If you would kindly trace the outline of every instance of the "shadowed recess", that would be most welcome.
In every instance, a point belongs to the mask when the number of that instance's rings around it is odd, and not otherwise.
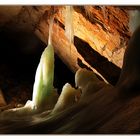
[[[104,57],[90,47],[90,45],[79,38],[75,36],[74,39],[74,43],[76,47],[78,52],[80,53],[87,63],[88,63],[100,73],[110,84],[115,85],[117,82],[120,75],[120,73],[121,69],[111,62],[109,62],[107,58]]]

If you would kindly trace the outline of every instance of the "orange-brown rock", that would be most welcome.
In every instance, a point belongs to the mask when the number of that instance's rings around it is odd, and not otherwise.
[[[6,16],[6,20],[0,22],[0,25],[5,27],[9,29],[21,31],[22,30],[31,31],[35,33],[41,40],[47,44],[48,36],[48,32],[50,13],[55,15],[55,22],[53,28],[53,43],[55,50],[55,52],[68,67],[74,72],[80,67],[87,67],[98,73],[104,77],[103,79],[105,79],[112,84],[115,84],[119,76],[120,72],[120,68],[122,67],[123,55],[129,39],[130,38],[130,34],[128,26],[129,17],[127,11],[123,9],[118,7],[108,6],[74,6],[74,10],[73,14],[74,20],[73,19],[74,29],[74,44],[70,46],[68,41],[64,33],[64,27],[65,29],[64,20],[65,6],[23,6],[15,7],[10,7],[10,11],[13,8],[13,11],[10,17]],[[1,18],[3,15],[4,7],[0,12]],[[1,23],[5,22],[5,24],[1,24]]]

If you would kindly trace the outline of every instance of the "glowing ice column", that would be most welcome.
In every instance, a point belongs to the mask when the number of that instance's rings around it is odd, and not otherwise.
[[[55,104],[58,97],[54,91],[53,85],[54,75],[54,49],[51,42],[51,37],[53,22],[53,17],[50,22],[49,34],[48,45],[45,49],[41,57],[40,62],[37,69],[36,73],[34,86],[33,91],[33,102],[34,106],[38,109],[44,109],[42,108],[48,109],[52,109],[53,105]]]
[[[133,33],[140,25],[140,11],[138,10],[130,10],[129,13],[129,27],[131,32]]]
[[[74,35],[73,20],[73,7],[71,6],[66,6],[65,19],[65,34],[68,39],[70,43],[70,45],[71,46],[72,42],[73,44],[74,39]],[[71,47],[70,47],[70,51],[71,51]]]

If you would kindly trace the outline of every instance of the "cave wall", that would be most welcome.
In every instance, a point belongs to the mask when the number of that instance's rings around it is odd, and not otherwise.
[[[71,71],[76,72],[77,69],[81,67],[85,67],[92,70],[96,73],[106,81],[112,84],[115,84],[120,74],[120,69],[122,66],[124,52],[131,34],[128,26],[129,18],[127,10],[121,7],[105,6],[74,6],[73,16],[74,34],[75,41],[70,48],[69,42],[64,32],[65,28],[64,18],[65,8],[64,6],[11,6],[7,7],[1,6],[0,14],[1,18],[0,23],[0,27],[6,30],[11,30],[32,32],[36,34],[43,42],[47,44],[48,38],[48,31],[49,25],[50,13],[53,13],[55,17],[53,29],[53,43],[55,50],[55,52],[60,58],[69,68]],[[80,46],[76,47],[81,44],[83,52],[79,51]],[[84,44],[87,43],[87,45]]]

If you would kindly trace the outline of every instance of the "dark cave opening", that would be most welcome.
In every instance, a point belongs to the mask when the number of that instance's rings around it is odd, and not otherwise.
[[[0,29],[0,43],[1,41],[0,50],[0,88],[3,92],[5,100],[6,100],[7,104],[25,104],[27,100],[28,100],[32,98],[32,92],[34,81],[36,69],[38,65],[41,55],[46,45],[36,37],[33,33],[27,32],[21,32],[12,31],[4,29]],[[68,82],[73,85],[74,85],[74,73],[71,72],[64,63],[60,60],[58,56],[55,55],[55,60],[54,81],[54,87],[58,89],[58,93],[60,94],[63,86],[66,82]]]

